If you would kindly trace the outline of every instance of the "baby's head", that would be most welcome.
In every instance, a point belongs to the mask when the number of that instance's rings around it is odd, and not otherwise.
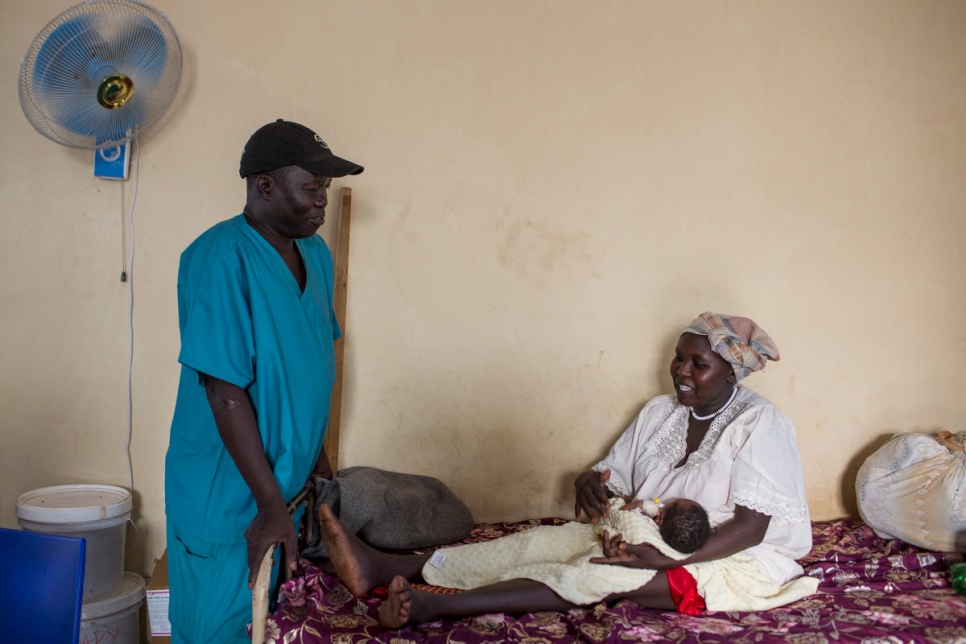
[[[665,502],[656,519],[660,527],[661,536],[667,544],[679,552],[686,554],[692,553],[703,547],[710,537],[712,530],[707,512],[702,506],[693,500],[681,498]]]

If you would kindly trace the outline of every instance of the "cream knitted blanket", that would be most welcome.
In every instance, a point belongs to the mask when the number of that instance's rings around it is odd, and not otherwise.
[[[486,542],[440,549],[423,568],[422,575],[429,584],[466,590],[512,579],[525,578],[543,583],[564,599],[577,605],[594,604],[614,595],[628,593],[645,585],[656,574],[654,570],[590,563],[590,558],[603,556],[601,537],[604,530],[622,535],[627,543],[649,543],[671,558],[679,560],[687,557],[673,549],[664,542],[653,519],[633,511],[618,510],[623,501],[614,498],[609,517],[595,525],[573,522],[558,526],[542,526]],[[730,611],[763,610],[792,602],[814,593],[819,582],[805,576],[780,585],[763,576],[751,555],[739,553],[724,559],[684,566],[695,578],[709,610]]]
[[[509,535],[492,541],[441,549],[423,568],[423,577],[429,584],[466,590],[510,579],[523,578],[542,582],[567,601],[580,605],[594,604],[616,593],[627,593],[643,586],[655,575],[655,570],[589,563],[591,558],[603,556],[601,537],[604,530],[621,534],[628,543],[650,543],[675,560],[686,557],[665,544],[653,519],[634,512],[618,510],[613,503],[609,518],[600,520],[596,525],[573,522],[558,526],[539,526],[525,532]]]

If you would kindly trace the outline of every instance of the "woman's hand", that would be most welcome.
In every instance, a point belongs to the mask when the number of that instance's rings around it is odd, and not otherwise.
[[[607,517],[609,513],[609,507],[608,494],[603,486],[610,477],[610,469],[602,472],[587,471],[578,476],[575,482],[576,493],[575,510],[576,519],[580,521],[582,512],[595,524],[600,517]]]
[[[624,543],[623,535],[619,533],[612,535],[609,531],[604,530],[602,538],[602,547],[605,558],[622,558],[627,554],[625,541]]]
[[[644,543],[640,544],[627,544],[621,534],[611,536],[605,529],[603,536],[602,545],[604,556],[591,558],[591,563],[616,565],[635,568],[644,568],[658,570],[665,570],[677,566],[678,562],[664,555],[652,545]]]
[[[273,506],[259,509],[255,517],[244,533],[248,548],[249,580],[249,588],[254,588],[255,583],[262,560],[271,546],[275,544],[282,544],[286,560],[282,562],[294,571],[297,561],[297,541],[293,521],[284,504],[279,507]]]

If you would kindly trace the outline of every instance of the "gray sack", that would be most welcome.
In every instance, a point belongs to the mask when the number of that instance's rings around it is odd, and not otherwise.
[[[382,549],[417,549],[453,543],[468,537],[475,523],[469,508],[442,482],[432,477],[386,471],[370,467],[351,467],[338,471],[332,480],[316,480],[316,514],[321,503],[327,503],[342,523],[369,545]],[[303,556],[313,558],[325,556],[325,550],[317,534],[302,552]]]

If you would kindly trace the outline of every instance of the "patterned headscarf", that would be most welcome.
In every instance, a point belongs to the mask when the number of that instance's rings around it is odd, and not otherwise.
[[[749,318],[704,312],[681,332],[707,336],[712,349],[732,365],[737,381],[742,379],[753,372],[764,368],[767,360],[779,361],[780,357],[777,346],[768,334]]]

